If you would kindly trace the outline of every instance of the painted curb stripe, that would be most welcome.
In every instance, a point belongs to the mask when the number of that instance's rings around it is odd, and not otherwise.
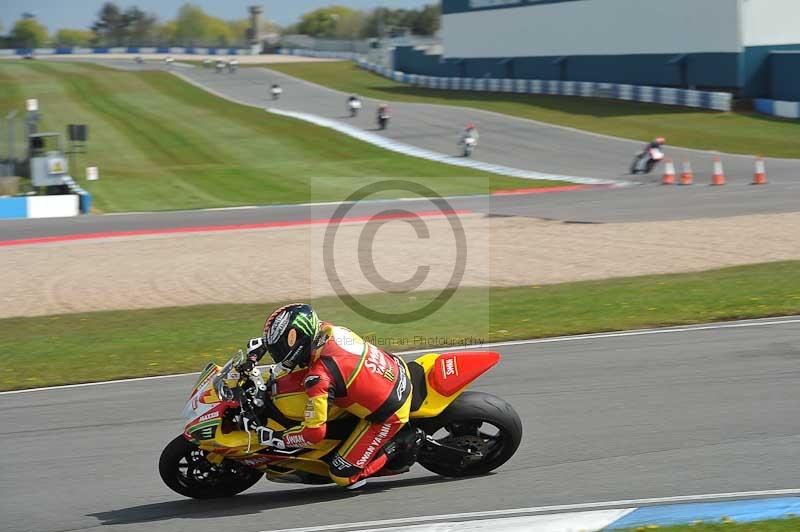
[[[531,171],[487,163],[467,158],[447,155],[395,141],[374,133],[362,130],[353,126],[315,115],[299,112],[282,110],[274,108],[266,108],[267,112],[309,122],[319,126],[328,128],[382,148],[402,154],[447,164],[508,176],[534,180],[544,180],[563,181],[587,185],[607,185],[622,186],[629,185],[629,182],[617,181],[585,177],[569,176]]]
[[[708,500],[741,499],[752,497],[770,496],[775,497],[788,495],[795,496],[800,494],[800,489],[785,489],[783,490],[773,490],[709,494],[639,499],[610,501],[498,510],[412,517],[314,526],[286,529],[277,529],[265,530],[260,532],[324,532],[354,530],[361,532],[368,527],[386,527],[426,523],[437,524],[443,521],[466,520],[484,517],[503,517],[526,514],[553,514],[567,512],[582,511],[592,509],[620,509],[632,511],[639,509],[642,505],[653,504],[665,504]],[[501,527],[494,526],[491,530],[502,530]],[[432,527],[427,530],[438,530]]]
[[[601,188],[609,188],[613,185],[573,185],[569,186],[546,187],[532,188],[515,189],[507,190],[499,190],[491,193],[491,196],[527,195],[533,195],[565,192]]]
[[[420,217],[429,218],[467,215],[473,212],[466,210],[454,210],[449,212],[429,211],[410,213],[399,213],[382,215],[321,219],[290,221],[282,221],[244,224],[169,228],[163,229],[148,229],[112,232],[104,232],[41,237],[25,239],[0,241],[0,247],[42,244],[58,242],[113,238],[149,235],[178,234],[185,233],[206,233],[258,229],[281,228],[315,225],[323,225],[331,223],[342,223],[365,222],[379,220],[406,219]]]
[[[586,532],[603,530],[608,525],[630,513],[634,509],[616,509],[612,510],[603,510],[530,516],[454,522],[443,522],[432,524],[412,525],[396,527],[361,529],[357,532],[477,532],[490,531],[517,532],[568,532],[581,531]]]
[[[613,530],[650,525],[666,526],[692,523],[696,521],[715,522],[725,517],[729,518],[736,522],[748,522],[789,517],[790,514],[800,515],[800,497],[775,498],[709,503],[687,504],[654,506],[645,508],[639,508],[614,522],[609,526],[608,530]]]

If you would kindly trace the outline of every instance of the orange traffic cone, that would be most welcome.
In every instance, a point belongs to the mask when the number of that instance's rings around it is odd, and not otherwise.
[[[683,171],[680,177],[680,185],[693,185],[693,173],[690,161],[688,159],[684,159],[683,164]]]
[[[766,172],[765,167],[765,160],[761,157],[757,157],[755,164],[755,170],[754,179],[752,183],[754,185],[762,185],[767,184]]]
[[[673,162],[671,158],[667,158],[665,164],[665,171],[662,180],[662,185],[675,185],[675,168]]]
[[[716,156],[714,159],[714,171],[712,177],[711,185],[716,186],[720,186],[725,184],[725,177],[722,162],[720,157]]]

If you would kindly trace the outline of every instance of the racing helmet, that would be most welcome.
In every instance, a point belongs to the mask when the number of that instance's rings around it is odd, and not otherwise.
[[[664,137],[660,136],[655,139],[657,144],[660,145],[664,145],[666,141],[666,140]]]
[[[263,331],[263,338],[268,352],[275,362],[288,369],[292,369],[298,365],[308,365],[312,351],[319,335],[320,323],[316,313],[309,304],[297,303],[281,307],[274,311],[266,320]]]
[[[467,130],[470,130],[475,129],[475,124],[471,122],[469,122],[466,127]]]

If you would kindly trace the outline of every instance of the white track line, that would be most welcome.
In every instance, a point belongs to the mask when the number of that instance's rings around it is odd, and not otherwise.
[[[340,524],[315,526],[298,528],[265,530],[260,532],[315,532],[332,531],[379,526],[385,526],[422,523],[446,520],[526,514],[543,514],[579,510],[624,507],[683,502],[694,502],[710,500],[720,500],[758,497],[800,495],[800,489],[783,489],[781,490],[770,490],[696,495],[624,500],[588,503],[486,511],[391,519]]]
[[[400,356],[434,352],[444,352],[456,350],[488,348],[508,346],[527,345],[612,338],[700,331],[792,324],[800,323],[800,316],[792,316],[781,319],[773,319],[769,318],[731,322],[721,322],[704,325],[633,330],[557,337],[526,340],[520,340],[438,348],[425,349],[397,352]],[[0,393],[0,395],[7,395],[33,392],[94,386],[152,380],[164,379],[196,375],[201,372],[184,373],[84,383],[6,391]]]
[[[500,342],[463,346],[458,346],[436,349],[436,351],[447,351],[478,348],[523,345],[553,343],[558,342],[587,340],[635,336],[675,333],[746,327],[800,323],[800,317],[796,318],[774,321],[752,321],[721,323],[681,327],[672,327],[653,329],[646,329],[604,333],[598,333],[537,339]],[[412,354],[427,353],[433,351],[432,349],[424,349],[403,352],[398,354]]]

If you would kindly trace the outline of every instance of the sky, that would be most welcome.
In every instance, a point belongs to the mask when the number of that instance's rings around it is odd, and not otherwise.
[[[337,4],[359,9],[368,9],[376,7],[409,8],[418,7],[439,0],[195,0],[191,2],[202,7],[207,13],[225,19],[243,18],[247,16],[247,6],[252,5],[261,5],[264,9],[264,16],[282,25],[287,25],[296,21],[301,14],[316,8]],[[100,0],[0,0],[0,21],[2,25],[2,32],[6,33],[23,12],[33,13],[37,19],[52,31],[62,28],[86,29],[90,26],[104,1]],[[145,11],[156,13],[160,19],[174,18],[179,7],[188,0],[116,0],[117,4],[123,7],[136,5]]]

